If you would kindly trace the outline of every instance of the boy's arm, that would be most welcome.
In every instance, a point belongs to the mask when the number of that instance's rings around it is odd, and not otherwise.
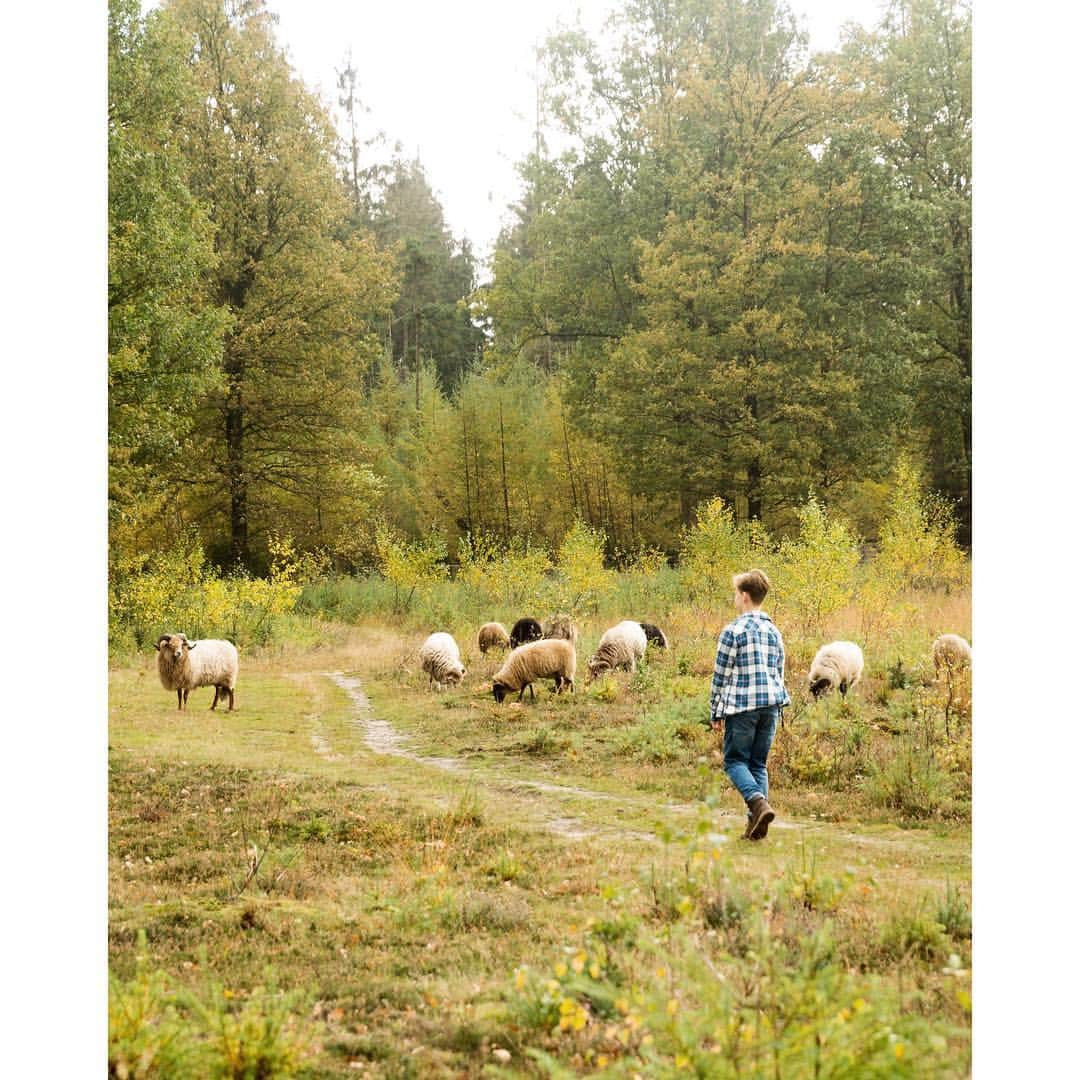
[[[708,718],[711,725],[715,720],[717,707],[720,703],[727,679],[728,671],[732,667],[736,652],[735,643],[735,636],[730,627],[726,627],[722,633],[718,643],[717,655],[713,674]]]

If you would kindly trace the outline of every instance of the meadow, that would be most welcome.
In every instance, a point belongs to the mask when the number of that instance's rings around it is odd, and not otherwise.
[[[408,600],[388,576],[312,579],[243,651],[236,712],[209,711],[210,691],[196,691],[186,714],[158,684],[152,651],[120,636],[110,675],[110,1072],[117,1076],[571,1076],[649,1077],[964,1076],[970,1072],[970,675],[935,678],[929,644],[943,630],[970,636],[970,590],[965,584],[891,591],[887,609],[874,610],[872,588],[840,595],[828,610],[775,606],[788,646],[787,680],[794,699],[770,755],[771,799],[779,818],[764,843],[741,842],[743,807],[722,771],[718,738],[703,725],[717,631],[731,615],[722,596],[689,595],[679,572],[658,565],[610,575],[579,623],[577,693],[556,697],[546,682],[534,702],[494,704],[489,683],[500,658],[479,653],[474,638],[480,622],[548,612],[518,597],[500,601],[467,580],[429,582]],[[639,668],[585,684],[585,662],[605,627],[625,616],[662,624],[672,648],[648,653]],[[863,642],[868,670],[848,698],[810,699],[804,677],[816,646],[836,636]],[[454,633],[469,671],[461,688],[432,692],[415,652],[433,628]]]

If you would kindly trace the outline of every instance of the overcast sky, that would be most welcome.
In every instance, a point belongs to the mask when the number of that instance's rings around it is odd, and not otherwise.
[[[443,206],[449,226],[456,236],[467,235],[478,255],[486,256],[520,189],[514,165],[530,150],[534,127],[535,102],[533,48],[561,20],[572,25],[578,12],[589,33],[598,34],[615,3],[610,0],[368,0],[268,0],[270,9],[279,15],[278,36],[303,79],[332,103],[336,98],[336,72],[350,48],[371,133],[381,129],[410,156],[418,153],[429,180]],[[793,0],[792,5],[810,31],[812,49],[832,48],[838,41],[840,28],[848,19],[870,26],[879,16],[882,0]]]

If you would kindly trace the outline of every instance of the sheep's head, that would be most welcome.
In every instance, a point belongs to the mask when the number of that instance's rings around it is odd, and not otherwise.
[[[815,700],[823,693],[827,692],[832,686],[831,680],[827,678],[820,678],[811,683],[810,690]]]
[[[600,675],[611,669],[609,661],[603,658],[594,656],[588,661],[587,670],[586,685],[590,683]]]
[[[511,688],[504,683],[498,680],[494,680],[492,688],[495,701],[501,704],[509,692]]]
[[[458,663],[455,668],[450,669],[446,675],[446,682],[456,685],[460,683],[467,671],[462,664]]]
[[[171,656],[174,660],[179,661],[189,651],[195,647],[196,643],[189,642],[185,634],[162,635],[155,646],[156,650],[167,657]]]

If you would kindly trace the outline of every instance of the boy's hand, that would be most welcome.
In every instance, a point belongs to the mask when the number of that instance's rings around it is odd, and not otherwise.
[[[710,726],[712,730],[718,731],[722,730],[722,721],[714,718],[710,722]]]

